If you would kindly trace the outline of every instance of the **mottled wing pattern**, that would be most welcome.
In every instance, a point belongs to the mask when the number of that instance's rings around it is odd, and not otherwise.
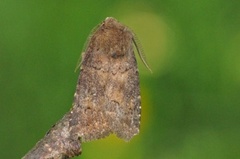
[[[80,74],[75,95],[74,103],[74,107],[72,108],[78,111],[72,111],[76,117],[70,123],[70,125],[76,125],[80,130],[79,135],[82,141],[89,141],[105,137],[114,132],[119,137],[127,141],[139,132],[141,104],[140,100],[139,77],[136,59],[133,50],[133,34],[124,26],[118,23],[115,19],[111,18],[105,20],[91,37],[82,61]]]

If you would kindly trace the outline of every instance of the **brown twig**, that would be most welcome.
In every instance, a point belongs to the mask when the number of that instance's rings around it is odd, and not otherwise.
[[[71,126],[70,123],[71,119],[72,120],[73,116],[71,112],[69,112],[57,123],[50,129],[43,139],[42,139],[22,158],[25,159],[64,159],[69,158],[80,155],[81,153],[81,143],[80,139],[77,134],[77,132],[71,131],[75,125]]]

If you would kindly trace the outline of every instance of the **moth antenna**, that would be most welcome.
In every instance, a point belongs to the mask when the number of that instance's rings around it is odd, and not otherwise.
[[[92,36],[98,29],[102,23],[96,26],[91,30],[90,34],[87,39],[83,46],[83,48],[81,54],[79,58],[76,66],[74,72],[76,72],[81,66],[84,56],[86,50],[84,49],[88,48],[89,43]]]
[[[138,39],[137,38],[135,34],[134,33],[133,39],[132,39],[137,51],[139,56],[140,56],[140,58],[149,71],[152,73],[152,71],[146,60],[146,58],[144,54],[143,50],[140,44]]]

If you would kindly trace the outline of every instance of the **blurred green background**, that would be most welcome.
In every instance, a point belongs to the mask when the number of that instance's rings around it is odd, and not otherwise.
[[[131,159],[226,159],[240,158],[240,148],[240,1],[226,0],[204,0],[200,1],[184,0],[180,1],[166,0],[154,0],[122,1],[110,0],[106,1],[60,0],[53,0],[49,1],[43,0],[0,0],[0,7],[0,127],[0,158],[20,158],[36,144],[50,128],[55,123],[70,109],[73,100],[78,74],[74,70],[84,44],[92,28],[109,16],[114,17],[124,24],[128,26],[136,33],[143,48],[149,64],[153,71],[152,75],[138,59],[140,73],[142,101],[142,119],[140,135],[135,136],[128,144],[113,135],[102,140],[82,144],[83,154],[78,158]]]

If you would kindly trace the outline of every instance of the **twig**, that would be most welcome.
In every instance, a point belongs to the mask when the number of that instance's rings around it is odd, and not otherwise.
[[[72,126],[71,127],[70,122],[74,116],[71,112],[69,112],[57,123],[50,129],[43,139],[38,142],[33,149],[29,151],[23,158],[24,159],[64,159],[69,158],[80,155],[81,153],[81,142],[76,132],[70,130],[74,129],[74,125]]]

